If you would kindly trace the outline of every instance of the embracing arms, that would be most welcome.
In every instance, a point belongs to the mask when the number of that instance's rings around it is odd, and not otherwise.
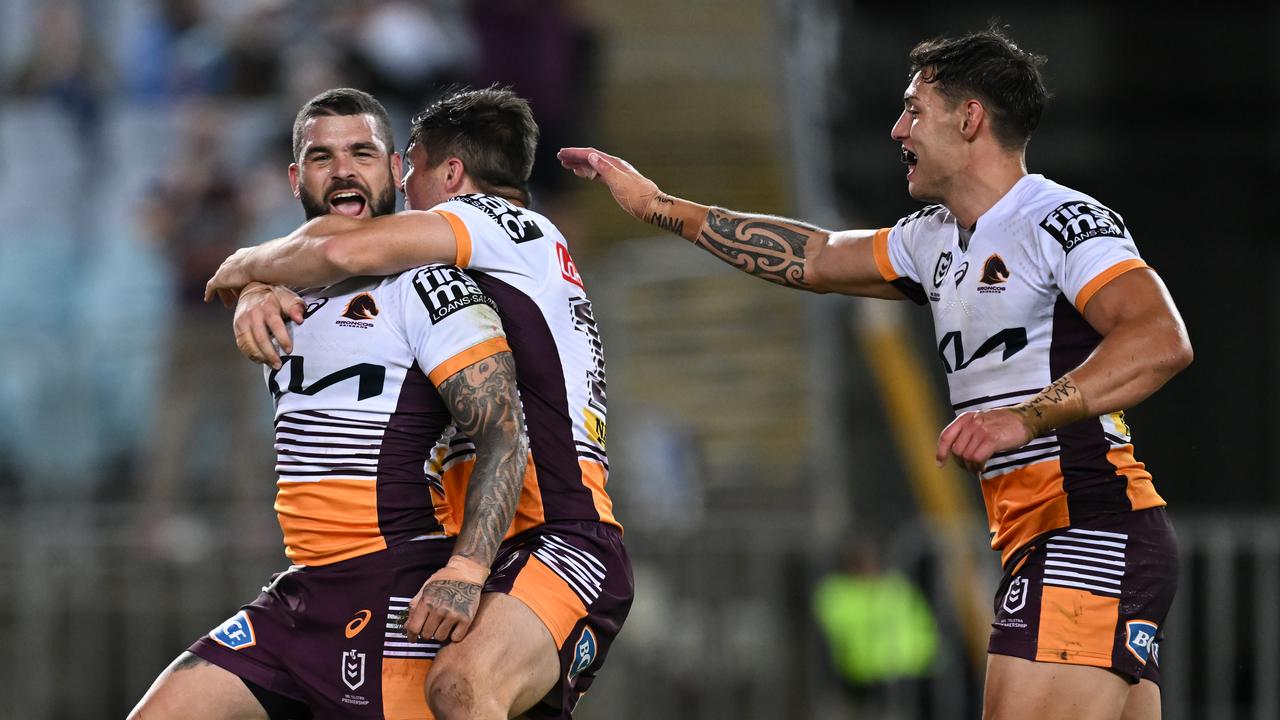
[[[456,258],[456,242],[452,227],[442,215],[427,211],[406,211],[368,219],[360,219],[330,214],[308,221],[289,235],[253,247],[241,249],[226,259],[206,287],[206,302],[217,294],[228,307],[249,282],[298,287],[323,287],[353,276],[391,274],[432,262],[454,263]]]
[[[476,460],[467,488],[463,523],[452,556],[447,566],[430,577],[411,603],[404,630],[409,637],[463,640],[474,616],[484,584],[498,548],[512,522],[521,491],[529,448],[522,410],[516,388],[516,369],[510,352],[504,351],[476,362],[442,381],[438,388],[459,430],[475,442]]]

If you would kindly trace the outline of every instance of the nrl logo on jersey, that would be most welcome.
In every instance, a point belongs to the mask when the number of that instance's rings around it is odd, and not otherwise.
[[[1043,229],[1056,239],[1067,253],[1080,244],[1095,237],[1106,236],[1122,238],[1127,234],[1124,223],[1118,214],[1103,206],[1085,201],[1071,201],[1058,206],[1039,224]]]

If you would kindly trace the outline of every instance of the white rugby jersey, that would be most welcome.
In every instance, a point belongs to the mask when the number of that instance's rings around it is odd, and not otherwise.
[[[963,244],[955,217],[941,204],[927,207],[876,233],[873,245],[879,273],[911,299],[932,308],[939,357],[947,374],[951,402],[955,413],[1014,404],[1030,397],[1083,362],[1102,339],[1083,317],[1085,307],[1098,289],[1125,272],[1146,267],[1121,217],[1092,198],[1036,175],[1026,175],[977,221],[972,237]],[[1062,426],[1018,449],[995,454],[980,473],[994,548],[1003,550],[1006,558],[1037,535],[1096,515],[1164,505],[1142,463],[1137,462],[1122,412]]]
[[[605,487],[608,475],[606,448],[606,384],[603,348],[590,303],[564,237],[546,217],[489,194],[460,195],[431,209],[446,218],[453,229],[457,244],[456,266],[464,269],[496,304],[515,361],[531,450],[530,461],[510,536],[548,521],[592,521],[618,525]],[[453,516],[444,523],[453,532],[460,525],[466,486],[475,459],[470,440],[459,435],[440,445],[436,454],[433,472],[441,478]]]
[[[509,348],[492,302],[472,279],[450,265],[430,265],[385,278],[355,278],[323,290],[304,292],[305,318],[301,325],[289,324],[294,346],[279,370],[266,369],[267,384],[276,400],[277,499],[275,505],[289,558],[299,564],[322,565],[373,552],[423,535],[447,534],[441,522],[449,513],[433,499],[425,467],[435,442],[452,426],[452,417],[436,386],[467,366]]]

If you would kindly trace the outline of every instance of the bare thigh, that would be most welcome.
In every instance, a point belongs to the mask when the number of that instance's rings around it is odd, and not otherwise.
[[[520,600],[503,593],[484,593],[476,618],[463,641],[446,645],[437,655],[427,680],[429,690],[439,682],[467,682],[505,710],[508,717],[528,710],[553,689],[559,677],[559,653],[551,634],[538,616]]]
[[[1149,680],[1142,680],[1130,688],[1124,708],[1122,720],[1159,720],[1162,710],[1159,686]]]
[[[1092,720],[1121,720],[1130,692],[1130,685],[1122,677],[1102,668],[1054,663],[1042,663],[1004,655],[990,654],[988,660],[984,699],[984,720],[1076,720],[1083,717]],[[1135,715],[1134,719],[1150,717]]]
[[[129,716],[130,720],[267,720],[267,713],[239,677],[220,667],[210,663],[189,652],[185,652],[160,674]]]

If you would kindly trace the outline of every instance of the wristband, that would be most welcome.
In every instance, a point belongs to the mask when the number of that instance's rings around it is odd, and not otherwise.
[[[489,575],[489,567],[459,555],[453,555],[444,567],[432,576],[430,580],[455,580],[465,582],[483,587]]]

